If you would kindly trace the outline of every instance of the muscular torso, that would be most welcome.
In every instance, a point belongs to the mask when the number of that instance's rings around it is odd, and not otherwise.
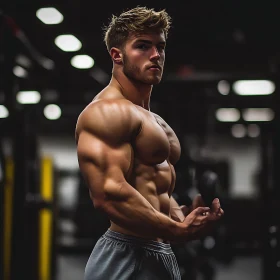
[[[180,156],[180,147],[178,139],[172,129],[158,116],[146,110],[139,108],[143,116],[143,123],[141,132],[137,136],[135,141],[132,145],[134,152],[133,167],[128,177],[128,181],[158,210],[168,215],[169,213],[169,197],[173,191],[175,180],[175,172],[173,166]]]
[[[181,151],[179,141],[173,130],[171,128],[161,117],[139,106],[134,105],[136,109],[140,114],[142,121],[141,129],[131,143],[131,150],[132,154],[130,168],[126,177],[127,182],[132,186],[157,210],[168,216],[170,213],[170,197],[175,185],[175,174],[174,165],[180,157],[180,153]],[[123,233],[137,236],[139,234],[131,229],[121,227],[111,222],[111,229]]]
[[[133,151],[133,155],[130,172],[127,177],[127,181],[144,197],[148,200],[155,209],[167,215],[170,213],[170,197],[174,189],[176,177],[174,165],[178,160],[180,156],[181,150],[179,141],[175,133],[167,123],[162,118],[157,115],[138,106],[135,107],[140,111],[142,118],[142,128],[135,140],[131,145]],[[138,233],[133,231],[133,229],[128,230],[120,227],[112,223],[111,229],[127,234],[138,235]]]

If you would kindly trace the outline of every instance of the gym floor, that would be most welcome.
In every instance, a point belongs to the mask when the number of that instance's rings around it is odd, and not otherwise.
[[[215,280],[261,280],[261,271],[260,269],[261,265],[261,261],[260,257],[256,256],[257,257],[239,257],[234,259],[231,264],[226,266],[218,264],[216,264],[216,275]],[[57,280],[82,280],[85,266],[87,261],[88,255],[64,255],[62,254],[58,256],[57,273]],[[203,278],[198,275],[198,280],[203,280]]]

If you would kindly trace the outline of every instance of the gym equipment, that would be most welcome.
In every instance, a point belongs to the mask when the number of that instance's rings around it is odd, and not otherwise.
[[[204,201],[206,206],[210,207],[215,197],[217,197],[217,191],[219,187],[219,179],[217,173],[214,172],[210,170],[208,170],[204,172],[200,178],[198,178],[197,184],[197,188],[202,197]]]
[[[51,158],[42,158],[41,160],[39,191],[37,194],[31,193],[27,193],[25,197],[25,205],[24,209],[26,222],[24,234],[22,238],[26,242],[21,246],[30,250],[24,253],[30,258],[21,261],[25,266],[21,272],[23,276],[30,275],[30,279],[51,280],[55,279],[56,268],[56,198],[54,190],[53,173],[53,164]],[[18,252],[12,246],[16,240],[12,240],[16,234],[13,231],[13,218],[17,218],[13,215],[16,207],[13,202],[15,193],[14,176],[14,168],[15,164],[11,158],[7,158],[5,168],[4,198],[3,221],[3,259],[1,263],[3,267],[3,276],[1,279],[7,280],[14,279],[16,274],[12,272],[15,268],[15,266],[11,265],[11,260],[17,260],[13,254]],[[13,262],[17,268],[20,264]]]
[[[0,279],[9,280],[25,279],[34,280],[47,280],[54,279],[53,267],[54,254],[53,256],[54,233],[53,235],[55,216],[54,208],[55,204],[52,178],[51,162],[42,164],[41,169],[41,159],[38,154],[36,125],[37,115],[34,106],[18,104],[16,100],[16,93],[18,89],[18,83],[13,71],[16,56],[24,51],[29,53],[33,60],[43,68],[51,71],[53,67],[52,61],[46,59],[38,53],[28,40],[23,32],[13,19],[0,10],[0,20],[4,27],[1,33],[0,48],[0,56],[6,57],[0,63],[5,71],[1,72],[1,79],[6,82],[2,84],[0,90],[5,93],[5,104],[9,111],[9,118],[5,119],[5,130],[2,126],[3,135],[8,134],[11,146],[12,153],[5,163],[5,178],[3,196],[3,256],[1,263],[3,267],[3,278],[0,274]]]

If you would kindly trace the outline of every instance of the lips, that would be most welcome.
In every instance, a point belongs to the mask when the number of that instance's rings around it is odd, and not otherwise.
[[[161,70],[161,67],[157,65],[153,65],[148,68],[149,69],[157,69]]]

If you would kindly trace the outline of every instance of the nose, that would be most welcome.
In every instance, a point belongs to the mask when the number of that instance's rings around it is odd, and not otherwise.
[[[151,60],[156,60],[160,58],[160,55],[158,50],[157,47],[154,46],[152,49]]]

